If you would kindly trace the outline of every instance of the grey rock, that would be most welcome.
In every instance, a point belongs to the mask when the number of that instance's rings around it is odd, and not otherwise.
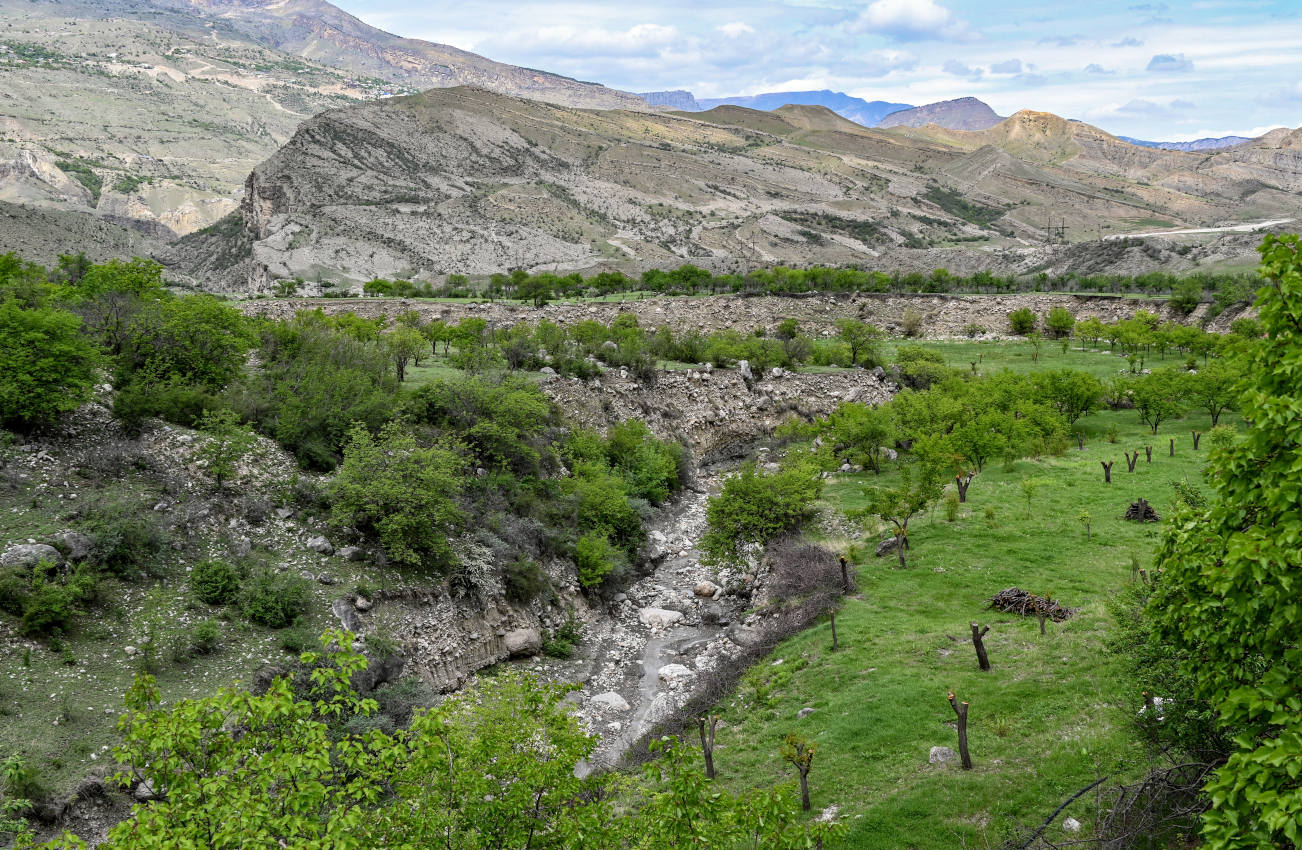
[[[248,537],[240,536],[231,541],[230,548],[231,554],[237,557],[245,557],[252,553],[252,542]]]
[[[732,642],[740,646],[745,647],[750,646],[758,642],[761,638],[760,633],[755,629],[744,625],[740,623],[733,623],[726,631],[727,638]]]
[[[345,546],[338,549],[338,555],[348,561],[357,562],[365,559],[365,550],[360,547],[354,546]]]
[[[282,520],[290,518],[294,513],[293,509],[286,507],[281,507],[276,510],[275,513],[278,518]]]
[[[1082,828],[1082,824],[1072,817],[1068,817],[1063,822],[1062,827],[1064,831],[1071,833],[1079,833]]]
[[[156,799],[160,796],[155,791],[152,781],[148,780],[144,780],[133,790],[133,797],[138,801],[144,802]]]
[[[812,707],[804,707],[797,712],[797,718],[802,719],[813,713],[816,710]]]
[[[362,596],[357,596],[354,600],[353,605],[355,609],[360,612],[366,612],[372,608],[373,604],[370,600]]]
[[[901,540],[897,537],[893,536],[880,542],[875,551],[876,557],[881,557],[889,553],[896,551]]]
[[[504,639],[505,646],[511,657],[522,657],[538,655],[542,645],[542,635],[536,628],[522,628],[508,632]]]
[[[668,610],[661,608],[647,607],[639,610],[638,615],[640,622],[647,626],[654,627],[666,627],[674,625],[682,621],[684,615],[678,611]]]
[[[712,598],[720,588],[711,581],[706,580],[698,583],[694,586],[693,591],[696,596],[704,598]]]
[[[56,547],[62,551],[68,560],[75,562],[83,561],[91,555],[94,547],[94,541],[90,536],[69,530],[65,530],[52,535],[52,540]]]
[[[329,555],[333,553],[333,547],[327,539],[323,536],[318,535],[310,538],[306,541],[305,545],[307,549],[325,555]]]
[[[886,374],[885,369],[879,365],[874,367],[872,371],[873,376],[879,379],[885,378]]]
[[[671,663],[660,668],[658,672],[658,678],[667,683],[672,684],[688,680],[695,677],[695,672],[684,665]]]
[[[748,360],[743,359],[738,361],[737,367],[740,374],[744,381],[748,383],[752,381],[754,377]]]
[[[545,366],[540,369],[540,373],[544,375],[551,376],[557,375],[556,371],[552,367],[548,366]]]
[[[336,581],[335,578],[326,574],[318,574],[316,577],[316,581],[321,584],[327,586],[335,585]]]
[[[331,606],[332,613],[339,619],[342,628],[348,631],[355,632],[360,631],[361,623],[354,607],[347,599],[336,599]]]
[[[0,556],[0,566],[22,568],[31,568],[42,562],[47,562],[58,564],[63,563],[63,558],[59,551],[52,546],[45,544],[15,544],[7,548]]]
[[[958,756],[956,752],[949,747],[938,746],[930,748],[928,760],[930,764],[947,764],[958,760]]]
[[[628,711],[631,705],[618,693],[611,691],[596,695],[592,698],[592,702],[614,711]]]
[[[703,624],[708,625],[726,626],[729,622],[729,618],[726,611],[722,605],[713,602],[703,607],[701,611],[701,620]]]

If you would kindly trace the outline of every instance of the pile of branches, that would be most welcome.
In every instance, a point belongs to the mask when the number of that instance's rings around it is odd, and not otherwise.
[[[1160,517],[1152,507],[1145,499],[1142,498],[1137,501],[1130,504],[1123,516],[1124,519],[1140,522],[1156,522],[1160,521]]]
[[[1053,600],[1035,595],[1014,587],[999,592],[989,600],[988,608],[1024,616],[1043,617],[1054,622],[1061,622],[1071,617],[1077,609],[1069,608]]]

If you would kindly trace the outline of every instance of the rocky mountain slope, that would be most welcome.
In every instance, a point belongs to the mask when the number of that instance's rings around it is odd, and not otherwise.
[[[769,263],[870,263],[880,268],[1023,271],[1052,267],[1057,254],[1042,250],[1050,216],[1074,239],[1126,232],[1155,220],[1181,225],[1291,217],[1302,211],[1297,192],[1302,166],[1294,135],[1276,133],[1251,144],[1209,154],[1154,150],[1129,145],[1095,128],[1042,113],[1022,112],[985,131],[966,133],[932,126],[881,131],[861,127],[821,107],[787,106],[770,113],[729,106],[692,114],[575,110],[464,87],[333,110],[304,123],[288,144],[250,174],[240,210],[214,230],[183,241],[168,259],[175,272],[230,291],[266,292],[275,280],[293,277],[354,287],[373,277],[431,279],[451,273],[487,274],[513,268],[594,269],[614,266],[634,271],[690,261],[723,271]],[[1098,250],[1126,254],[1124,245]],[[983,242],[984,251],[958,247]]]
[[[247,174],[286,142],[303,120],[330,108],[438,86],[467,84],[575,106],[647,108],[636,96],[546,73],[513,67],[445,46],[401,38],[381,32],[319,0],[282,3],[193,0],[0,0],[0,200],[42,209],[87,213],[164,240],[210,225],[238,206]],[[22,250],[24,231],[0,223],[0,250]],[[61,236],[66,251],[81,232],[76,226]]]
[[[1123,141],[1143,147],[1150,147],[1171,150],[1193,151],[1212,150],[1233,146],[1253,140],[1249,137],[1237,136],[1229,136],[1214,138],[1203,138],[1188,142],[1145,141],[1125,136],[1117,136]]]
[[[934,103],[894,112],[883,117],[876,126],[884,128],[900,126],[919,127],[931,124],[953,130],[975,131],[987,129],[1004,120],[985,103],[974,97],[964,97],[958,99]]]

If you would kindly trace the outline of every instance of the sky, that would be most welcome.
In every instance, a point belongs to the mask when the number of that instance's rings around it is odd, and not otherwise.
[[[1276,126],[1302,127],[1302,0],[1197,0],[1193,2],[927,0],[805,0],[703,3],[684,0],[571,0],[553,3],[489,0],[446,4],[417,0],[335,0],[337,5],[373,25],[398,34],[456,46],[502,62],[537,68],[634,92],[687,89],[699,98],[827,88],[871,100],[921,104],[965,96],[980,97],[1003,115],[1030,108],[1086,121],[1116,134],[1151,140],[1180,141],[1228,135],[1256,136]]]

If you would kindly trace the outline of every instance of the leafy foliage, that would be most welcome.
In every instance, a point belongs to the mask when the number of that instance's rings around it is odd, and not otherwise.
[[[726,480],[720,494],[710,499],[707,508],[708,531],[700,542],[705,562],[717,565],[733,564],[743,561],[750,546],[763,547],[771,541],[800,527],[821,492],[821,481],[813,468],[802,464],[795,464],[777,472],[765,474],[758,471],[754,463],[747,463],[737,473]]]
[[[1214,503],[1204,515],[1180,515],[1167,526],[1156,562],[1161,578],[1147,609],[1159,636],[1179,652],[1181,669],[1191,682],[1193,694],[1216,708],[1218,726],[1233,733],[1234,751],[1206,788],[1213,806],[1203,820],[1203,835],[1209,848],[1250,848],[1296,845],[1302,841],[1302,656],[1296,637],[1302,622],[1302,600],[1296,589],[1297,565],[1302,559],[1302,478],[1302,402],[1298,391],[1302,365],[1302,263],[1297,236],[1268,236],[1262,246],[1264,285],[1257,304],[1267,337],[1247,354],[1244,408],[1251,424],[1244,440],[1216,451],[1210,459]]]
[[[75,316],[63,311],[43,307],[25,308],[14,301],[0,302],[0,425],[9,428],[27,428],[50,423],[62,413],[74,409],[89,398],[97,361],[95,349],[80,333],[81,321]]]

